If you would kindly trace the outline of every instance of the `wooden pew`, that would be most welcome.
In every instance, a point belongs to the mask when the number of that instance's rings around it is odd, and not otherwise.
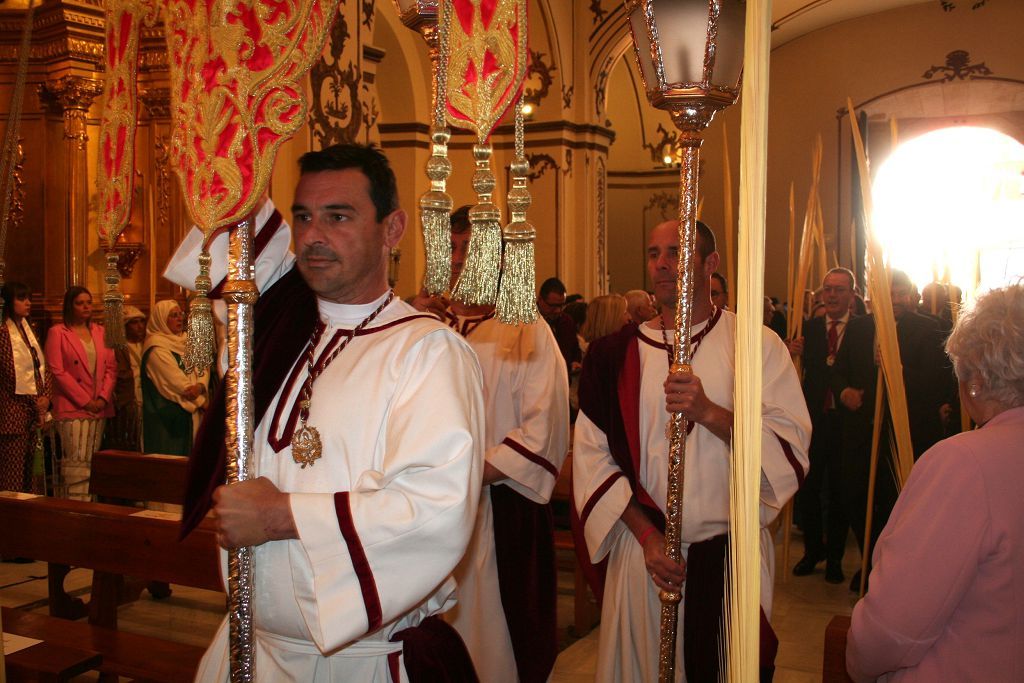
[[[837,615],[832,618],[826,629],[824,639],[823,671],[822,678],[823,683],[853,683],[846,670],[846,652],[847,636],[851,623],[851,616]]]
[[[222,591],[216,535],[210,522],[205,520],[185,541],[178,541],[178,521],[154,516],[146,511],[135,508],[72,500],[41,497],[26,499],[0,497],[0,555],[27,557],[51,563],[49,582],[51,615],[73,618],[79,616],[63,588],[63,580],[69,566],[94,569],[93,594],[89,606],[90,623],[116,628],[116,611],[125,575],[140,576],[155,580],[218,591]]]
[[[181,504],[186,480],[187,456],[148,454],[108,449],[97,451],[93,454],[90,481],[90,492],[102,502],[132,502],[151,501],[164,503]]]
[[[180,683],[193,680],[205,648],[123,632],[79,622],[74,622],[4,607],[2,613],[4,631],[74,649],[85,649],[103,654],[98,669],[102,673],[162,683]]]

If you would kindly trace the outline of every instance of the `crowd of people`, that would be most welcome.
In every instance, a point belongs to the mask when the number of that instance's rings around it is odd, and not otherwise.
[[[0,489],[28,491],[46,481],[45,443],[55,444],[49,480],[59,494],[87,500],[90,459],[99,446],[192,456],[182,518],[185,533],[211,513],[223,549],[254,545],[254,620],[260,680],[419,680],[546,681],[557,655],[553,491],[571,449],[572,524],[579,561],[602,607],[596,677],[603,682],[657,679],[662,592],[679,594],[677,680],[719,680],[728,537],[736,324],[712,229],[697,221],[690,368],[672,372],[679,239],[676,221],[655,226],[647,244],[646,263],[651,289],[599,296],[586,302],[554,277],[539,286],[536,323],[509,326],[496,318],[494,305],[473,305],[422,292],[406,301],[397,300],[386,282],[388,255],[407,229],[394,175],[384,155],[370,146],[337,145],[302,156],[290,228],[268,202],[256,230],[284,230],[266,243],[256,270],[254,454],[259,478],[223,486],[225,397],[208,374],[184,369],[184,310],[176,301],[159,301],[148,313],[126,306],[124,348],[107,349],[89,291],[74,286],[65,293],[62,321],[37,337],[28,287],[8,281],[0,339]],[[798,335],[788,339],[782,306],[766,299],[762,343],[761,672],[770,681],[777,642],[770,626],[775,561],[770,526],[793,496],[806,548],[791,572],[809,576],[824,561],[826,582],[844,583],[842,560],[848,532],[874,550],[870,590],[854,611],[847,665],[855,680],[1011,680],[1024,674],[1021,657],[1024,459],[1024,286],[1014,285],[982,295],[973,309],[960,311],[957,292],[933,282],[920,295],[904,273],[893,273],[892,294],[916,467],[897,498],[890,440],[882,437],[870,529],[865,531],[878,366],[874,317],[866,312],[853,272],[834,267],[802,305]],[[664,554],[670,415],[687,420],[680,563]],[[463,273],[473,230],[469,206],[452,213],[452,291]],[[226,681],[230,658],[226,619],[200,666],[197,681]],[[189,237],[166,271],[169,279],[188,287],[198,267],[189,256]],[[961,434],[961,409],[981,428]],[[883,434],[893,428],[883,409]]]
[[[210,373],[186,372],[182,359],[185,344],[184,315],[179,304],[171,300],[157,302],[149,319],[135,306],[124,307],[125,346],[113,350],[104,343],[104,327],[94,320],[92,293],[82,286],[72,286],[64,294],[61,320],[40,335],[31,322],[31,290],[24,284],[11,280],[3,286],[3,322],[0,333],[0,490],[54,495],[89,501],[89,482],[92,454],[101,447],[149,453],[188,455],[206,403]]]

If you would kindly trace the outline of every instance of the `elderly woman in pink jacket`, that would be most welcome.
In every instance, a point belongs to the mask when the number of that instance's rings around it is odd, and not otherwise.
[[[944,439],[925,452],[914,467],[874,551],[874,563],[869,592],[854,610],[847,648],[847,668],[854,681],[930,682],[934,681],[983,682],[1024,681],[1024,285],[996,289],[980,297],[973,309],[962,314],[946,345],[958,376],[962,403],[979,428]]]
[[[63,305],[63,324],[56,324],[49,331],[45,346],[46,357],[54,379],[52,412],[62,444],[61,476],[69,498],[87,499],[92,455],[101,442],[106,419],[114,415],[112,396],[116,378],[116,363],[113,351],[105,346],[103,326],[92,323],[92,296],[85,287],[73,286],[65,293]]]

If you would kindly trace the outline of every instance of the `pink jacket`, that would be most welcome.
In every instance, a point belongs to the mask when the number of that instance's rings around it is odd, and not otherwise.
[[[114,352],[104,345],[104,328],[97,324],[91,324],[91,333],[96,350],[96,378],[89,373],[85,348],[75,332],[60,322],[49,329],[45,345],[46,359],[54,380],[51,414],[58,420],[96,417],[96,415],[83,410],[83,406],[93,398],[104,397],[108,403],[99,416],[107,418],[114,415],[112,396],[116,378],[116,364]]]
[[[1002,412],[978,430],[959,434],[936,444],[918,460],[874,551],[874,566],[867,595],[854,608],[847,646],[847,668],[854,681],[1006,683],[1024,681],[1024,469],[1024,406]]]

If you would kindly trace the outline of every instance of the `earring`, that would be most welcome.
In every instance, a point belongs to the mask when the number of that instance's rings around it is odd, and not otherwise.
[[[976,385],[971,385],[969,388],[969,396],[972,398],[977,398],[979,391],[979,387]]]

